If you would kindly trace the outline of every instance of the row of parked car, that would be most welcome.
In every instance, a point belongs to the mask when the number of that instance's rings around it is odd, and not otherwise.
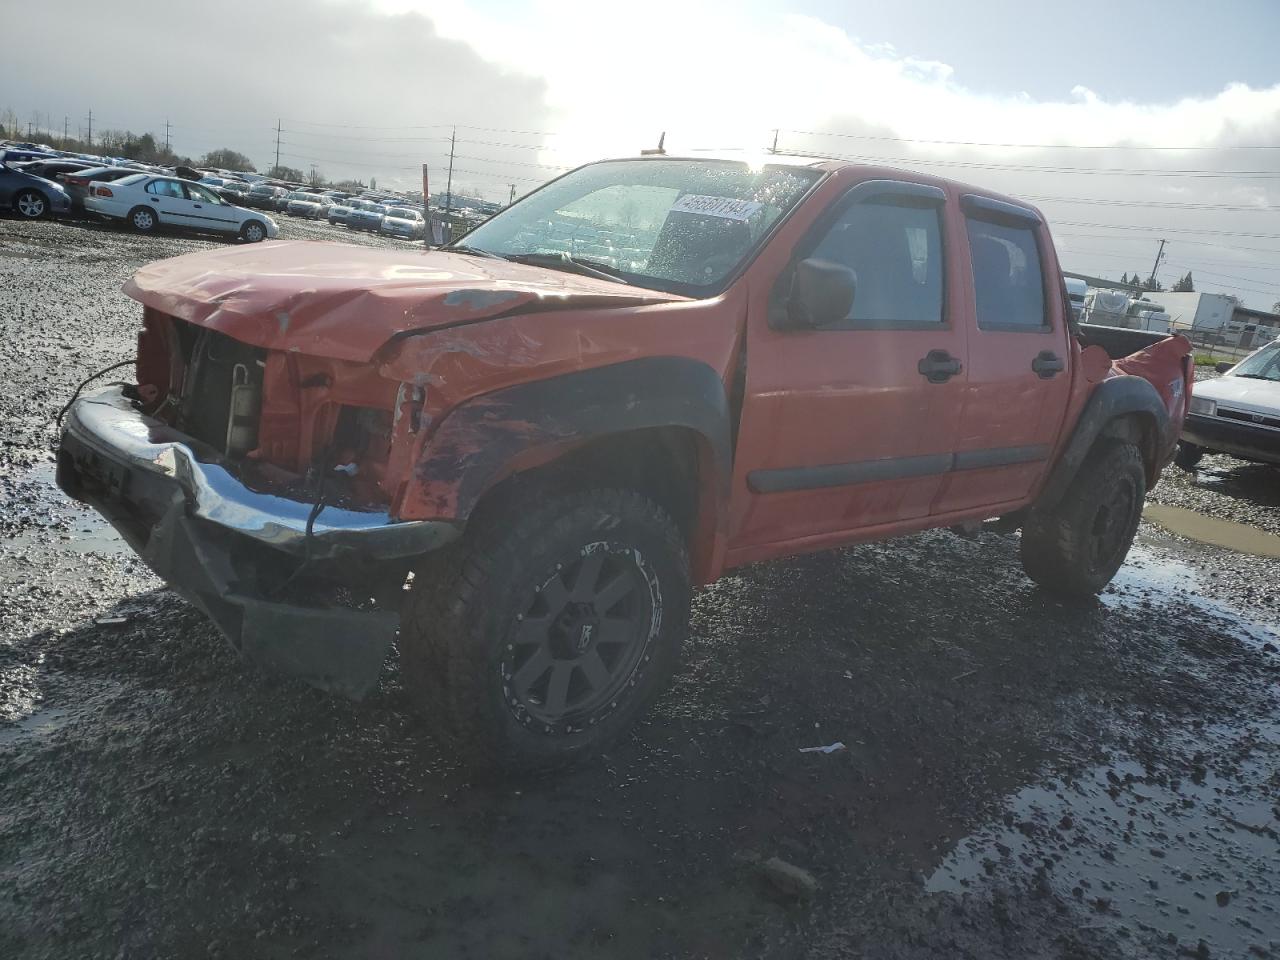
[[[0,144],[0,209],[8,208],[25,220],[52,216],[99,216],[125,223],[144,233],[165,225],[236,235],[251,242],[278,236],[278,225],[266,210],[413,240],[422,240],[428,228],[421,209],[390,197],[361,197],[335,190],[320,190],[268,179],[257,174],[234,174],[229,171],[155,167],[130,160],[61,153],[39,144]]]
[[[357,230],[365,230],[413,240],[422,240],[428,227],[421,209],[392,198],[378,198],[359,196],[339,190],[312,188],[257,177],[255,182],[231,176],[223,171],[204,175],[200,181],[216,189],[229,202],[260,209],[271,210],[302,218],[326,221],[333,225],[342,225]]]

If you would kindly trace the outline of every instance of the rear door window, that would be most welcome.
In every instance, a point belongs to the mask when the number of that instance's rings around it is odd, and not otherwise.
[[[937,207],[865,202],[852,204],[833,225],[809,256],[846,266],[855,273],[855,297],[845,325],[884,327],[943,324],[943,263],[939,214]]]
[[[161,180],[154,180],[146,188],[146,192],[159,196],[186,199],[181,185],[175,181]]]
[[[1009,225],[968,217],[967,230],[972,262],[977,318],[979,329],[1015,331],[1044,331],[1048,325],[1041,263],[1035,231],[1028,227]]]

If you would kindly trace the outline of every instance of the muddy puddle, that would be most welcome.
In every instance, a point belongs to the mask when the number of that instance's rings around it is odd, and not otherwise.
[[[1273,777],[1280,748],[1280,722],[1245,727],[1209,728],[1185,749],[1198,758],[1207,739],[1222,751],[1193,768],[1187,780],[1154,771],[1133,757],[1123,756],[1081,774],[1026,787],[1007,799],[1004,816],[960,841],[927,881],[928,891],[980,895],[988,883],[1030,874],[1034,893],[1075,899],[1095,915],[1099,924],[1151,934],[1200,956],[1270,956],[1280,910],[1280,810]],[[1222,777],[1205,768],[1230,755],[1230,776]]]
[[[40,545],[50,545],[80,553],[96,553],[110,555],[123,555],[131,552],[113,528],[94,510],[67,497],[56,485],[54,463],[43,463],[25,472],[16,482],[18,500],[23,510],[33,515],[36,522],[26,524],[13,536],[0,540],[5,545],[20,549]]]
[[[1213,618],[1242,641],[1258,648],[1267,644],[1280,645],[1275,626],[1252,618],[1228,601],[1217,599],[1194,567],[1171,556],[1166,552],[1154,550],[1139,539],[1134,544],[1124,565],[1113,580],[1113,587],[1098,597],[1103,604],[1115,608],[1130,605],[1134,596],[1145,596],[1154,588],[1159,595],[1176,597],[1179,602],[1208,617]]]
[[[1256,556],[1280,559],[1280,537],[1250,525],[1219,519],[1182,507],[1152,503],[1148,503],[1144,509],[1143,517],[1173,533],[1202,543]]]

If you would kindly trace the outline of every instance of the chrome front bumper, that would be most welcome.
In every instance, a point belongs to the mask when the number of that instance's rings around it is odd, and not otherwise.
[[[368,587],[371,581],[393,587],[404,578],[410,558],[446,544],[461,533],[458,525],[433,521],[395,522],[384,512],[324,507],[307,526],[315,505],[251,489],[216,453],[138,410],[118,386],[78,400],[68,412],[58,454],[57,484],[67,493],[101,511],[157,575],[208,616],[246,660],[358,700],[374,688],[399,623],[399,610],[343,604],[336,586]],[[313,583],[304,600],[280,598],[285,586],[301,587],[304,572]]]
[[[135,474],[176,486],[182,491],[190,515],[288,552],[318,557],[341,553],[346,549],[378,558],[404,557],[426,552],[452,540],[461,532],[456,525],[438,521],[393,521],[386,511],[356,510],[327,505],[313,520],[309,547],[307,527],[314,504],[252,490],[214,453],[197,453],[197,442],[137,410],[119,386],[77,400],[68,413],[63,430],[62,451],[83,463],[85,452],[102,461],[103,473],[117,476]]]

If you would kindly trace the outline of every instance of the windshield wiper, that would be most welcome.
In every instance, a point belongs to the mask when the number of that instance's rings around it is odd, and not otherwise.
[[[507,257],[482,249],[465,245],[450,245],[440,248],[447,252],[452,252],[475,255],[487,258],[506,260]]]
[[[1232,375],[1241,378],[1258,379],[1266,381],[1272,381],[1276,379],[1262,374],[1250,373],[1236,373]]]
[[[575,258],[566,253],[541,252],[508,255],[506,259],[520,263],[564,270],[623,284],[630,285],[630,281],[623,278],[620,272],[606,264],[596,261]]]

